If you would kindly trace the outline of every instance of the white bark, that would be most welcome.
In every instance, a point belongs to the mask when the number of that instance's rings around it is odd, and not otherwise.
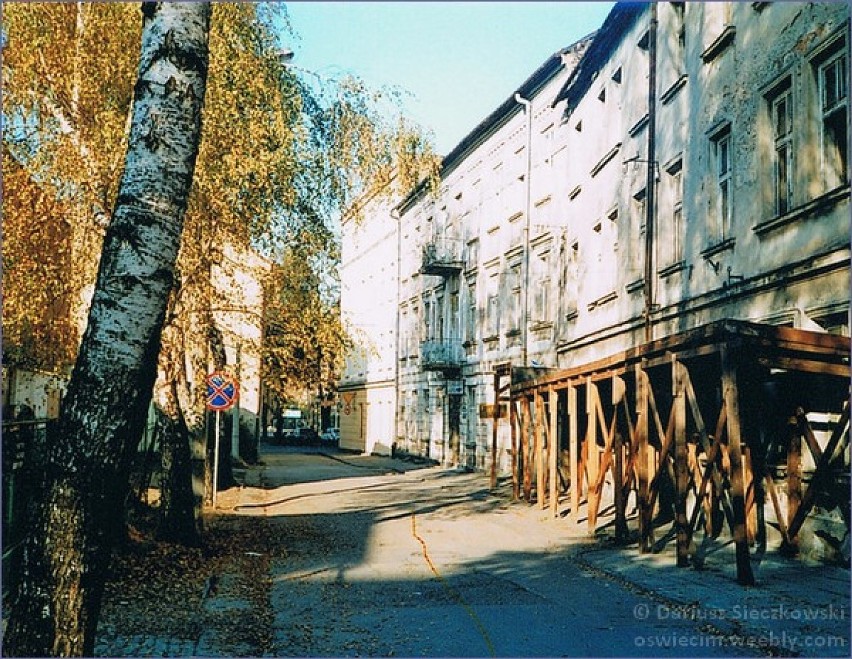
[[[21,582],[15,592],[3,648],[6,656],[92,655],[105,571],[127,481],[128,458],[144,422],[154,380],[162,325],[198,150],[208,62],[209,4],[175,2],[143,4],[144,22],[141,55],[125,169],[110,226],[107,232],[87,327],[61,412],[57,437],[52,438],[45,500],[35,513],[26,548]]]

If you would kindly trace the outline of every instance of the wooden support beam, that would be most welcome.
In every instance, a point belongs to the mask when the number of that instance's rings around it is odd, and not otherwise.
[[[664,468],[668,469],[672,478],[673,482],[676,482],[676,477],[667,458],[670,452],[674,440],[675,428],[675,409],[673,405],[671,410],[665,431],[661,433],[662,443],[660,454],[660,462],[649,485],[650,497],[650,507],[652,511],[656,504],[659,492],[659,481]],[[656,417],[655,403],[653,403],[652,408]],[[649,392],[653,391],[649,382]]]
[[[590,527],[595,528],[600,507],[601,495],[604,481],[613,461],[613,452],[612,448],[616,429],[617,416],[614,410],[611,422],[607,423],[598,391],[595,393],[595,406],[598,413],[596,417],[604,434],[604,449],[601,455],[597,478],[592,484],[590,480],[589,506],[588,510]]]
[[[545,506],[545,480],[546,476],[544,470],[544,438],[543,434],[544,430],[544,404],[543,397],[540,391],[536,390],[534,395],[535,397],[535,421],[534,425],[535,457],[535,466],[536,494],[538,507],[542,510]]]
[[[495,370],[494,377],[494,400],[492,421],[491,467],[490,486],[493,491],[497,486],[497,464],[498,442],[498,429],[500,414],[500,373]]]
[[[627,444],[625,448],[627,460],[624,471],[624,497],[626,506],[630,490],[633,488],[636,481],[637,443],[636,427],[631,416],[630,405],[625,396],[621,403],[628,431],[627,440]]]
[[[772,501],[784,545],[789,547],[791,544],[787,526],[780,504],[777,492],[771,474],[765,473],[765,479],[766,485]]]
[[[586,415],[587,421],[585,442],[587,449],[586,459],[587,463],[587,477],[588,481],[587,492],[587,509],[588,531],[590,535],[594,533],[597,511],[595,507],[597,503],[594,488],[598,478],[600,460],[597,442],[597,428],[596,415],[598,394],[597,385],[588,377],[586,383]]]
[[[713,442],[708,452],[705,453],[706,458],[706,462],[703,475],[700,482],[696,495],[699,499],[704,496],[708,484],[711,480],[711,475],[716,468],[717,455],[721,446],[722,436],[725,426],[726,418],[725,409],[723,406],[717,425],[717,431],[714,437]],[[688,525],[690,534],[694,533],[695,526],[700,509],[697,500]],[[711,502],[710,516],[714,509]]]
[[[745,493],[746,532],[749,545],[753,545],[755,541],[757,533],[757,517],[756,492],[757,480],[754,471],[751,448],[747,443],[743,447],[743,474]]]
[[[509,404],[510,427],[512,451],[511,456],[512,486],[512,500],[518,501],[520,494],[520,488],[519,465],[522,464],[519,456],[518,437],[518,418],[516,411],[517,400],[510,397]]]
[[[676,536],[677,566],[684,567],[689,565],[689,556],[690,534],[687,528],[687,499],[690,479],[686,432],[686,397],[683,384],[683,367],[677,360],[673,359],[672,364],[672,393],[673,397],[672,414],[672,419],[668,427],[672,429],[675,446],[675,476],[676,489],[675,512]],[[667,428],[666,439],[669,442],[669,432]]]
[[[794,419],[791,419],[788,427],[790,436],[787,454],[787,528],[791,527],[800,506],[802,499],[801,445],[802,439]],[[795,551],[798,545],[796,535],[787,533],[789,542],[785,548]]]
[[[688,369],[683,374],[684,389],[691,414],[696,425],[698,436],[705,454],[709,455],[711,447],[710,439],[703,419]],[[709,504],[711,511],[715,511],[721,505],[729,525],[732,530],[734,525],[732,508],[723,484],[721,473],[717,470],[711,470],[707,473],[712,479],[713,487],[709,495]],[[726,411],[723,405],[718,418],[714,437],[719,438],[726,426]],[[709,534],[716,535],[720,530],[715,525],[712,514],[706,520]],[[721,445],[715,451],[720,452]]]
[[[557,432],[558,432],[557,422],[558,418],[558,393],[552,386],[549,390],[549,412],[550,422],[548,435],[549,479],[550,490],[549,495],[549,500],[551,516],[555,519],[558,515],[558,481],[557,468],[560,450]]]
[[[521,418],[521,453],[523,469],[523,497],[526,502],[531,502],[532,492],[532,478],[530,448],[530,427],[531,421],[530,402],[528,394],[522,397]]]
[[[568,389],[569,458],[570,466],[571,510],[572,520],[576,522],[579,512],[580,485],[578,464],[579,456],[579,443],[577,419],[577,392],[575,386],[571,385]]]
[[[639,548],[641,553],[647,553],[650,549],[653,542],[653,530],[651,526],[651,513],[649,509],[649,482],[648,465],[649,447],[648,443],[649,423],[649,410],[648,385],[646,377],[641,365],[636,365],[636,412],[637,424],[636,429],[638,450],[637,459],[637,467],[638,493],[637,500],[639,515]]]
[[[798,407],[796,411],[796,421],[800,435],[805,438],[810,451],[814,459],[815,464],[819,462],[823,453],[820,448],[803,408]]]
[[[743,478],[743,466],[739,409],[739,397],[736,365],[729,349],[724,345],[721,350],[722,368],[721,372],[723,399],[727,415],[727,423],[731,468],[731,487],[734,522],[734,540],[736,548],[737,582],[742,585],[754,585],[755,582],[750,560],[748,540],[745,525],[745,496]]]
[[[849,378],[850,374],[850,368],[848,364],[844,364],[804,358],[796,358],[777,355],[779,356],[761,356],[756,359],[757,363],[767,368],[780,368],[786,370],[805,372],[842,378]]]
[[[841,440],[844,436],[848,437],[846,427],[849,421],[849,404],[847,400],[840,417],[816,467],[808,487],[802,498],[801,504],[795,514],[789,526],[788,532],[791,539],[795,539],[808,513],[814,504],[817,492],[830,475],[828,471],[831,460]]]
[[[621,433],[616,430],[613,440],[613,448],[614,458],[613,471],[614,493],[615,519],[615,538],[618,543],[623,543],[629,536],[626,518],[626,502],[625,479],[624,456],[624,445]]]

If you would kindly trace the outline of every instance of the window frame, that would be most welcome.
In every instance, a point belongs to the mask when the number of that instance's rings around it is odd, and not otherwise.
[[[816,70],[817,112],[819,119],[821,169],[824,176],[833,178],[824,180],[826,190],[848,183],[849,175],[848,148],[849,95],[848,88],[848,51],[844,38],[839,38],[829,45],[812,62]],[[826,107],[826,94],[828,86],[826,82],[827,71],[839,65],[842,69],[832,75],[836,97],[831,107]],[[828,139],[829,131],[835,131],[834,124],[844,129],[845,135],[832,137],[830,145]],[[837,152],[833,162],[829,163],[829,148]]]
[[[667,266],[682,262],[685,257],[685,228],[683,210],[683,156],[679,156],[665,166],[668,196],[668,227],[671,232],[671,240],[667,241],[660,240],[658,244],[669,244],[671,248],[668,258],[662,260]]]
[[[794,102],[790,75],[783,78],[765,97],[767,104],[772,134],[772,147],[773,209],[776,216],[784,215],[794,207],[794,166],[795,140],[793,114],[794,116]],[[779,107],[784,107],[783,132],[779,130]]]
[[[713,215],[715,219],[713,242],[720,243],[732,237],[733,223],[733,191],[734,183],[733,170],[733,133],[730,122],[726,122],[710,134],[712,174],[713,179],[714,203]]]

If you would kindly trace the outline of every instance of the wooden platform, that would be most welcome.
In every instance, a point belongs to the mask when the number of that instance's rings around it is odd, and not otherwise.
[[[701,518],[705,537],[717,537],[726,521],[736,546],[738,582],[753,583],[748,547],[765,538],[765,516],[757,511],[769,500],[786,548],[796,550],[799,531],[820,492],[823,499],[841,473],[848,473],[849,411],[850,339],[846,337],[727,319],[650,342],[583,365],[531,377],[530,370],[503,366],[495,370],[496,400],[508,402],[511,431],[514,494],[558,514],[562,501],[576,520],[581,497],[587,498],[589,532],[596,531],[605,482],[615,511],[615,536],[619,541],[629,537],[626,508],[631,495],[638,510],[639,551],[649,551],[661,520],[671,520],[677,544],[677,565],[686,566],[695,560],[694,534]],[[808,488],[803,488],[803,442],[813,456]],[[808,414],[829,420],[825,432],[815,432]],[[780,504],[778,471],[784,472],[786,508]],[[849,500],[836,500],[849,527]]]

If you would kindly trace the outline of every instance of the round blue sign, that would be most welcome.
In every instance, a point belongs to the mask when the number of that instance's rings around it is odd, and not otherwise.
[[[207,409],[215,411],[224,411],[230,409],[234,404],[238,397],[238,385],[236,379],[229,374],[220,371],[216,371],[207,376]]]

